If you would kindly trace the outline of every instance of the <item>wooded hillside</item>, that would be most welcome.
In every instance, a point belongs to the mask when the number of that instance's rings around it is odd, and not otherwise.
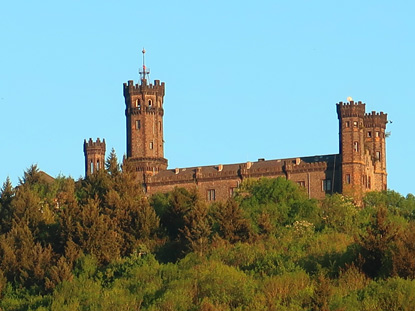
[[[415,196],[404,197],[393,191],[366,194],[363,207],[357,207],[350,198],[339,195],[328,196],[323,202],[308,199],[302,188],[282,178],[274,179],[249,180],[241,185],[234,197],[227,202],[208,204],[194,191],[177,188],[170,193],[144,197],[141,187],[130,174],[121,170],[113,151],[106,162],[107,171],[103,170],[87,179],[76,181],[61,176],[53,181],[44,179],[36,166],[28,168],[16,188],[6,179],[0,194],[0,310],[253,310],[415,310]]]

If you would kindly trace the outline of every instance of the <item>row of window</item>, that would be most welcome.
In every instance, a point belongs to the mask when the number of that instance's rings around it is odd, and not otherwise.
[[[371,177],[366,175],[363,175],[362,178],[362,185],[364,185],[367,189],[371,189]],[[346,174],[345,177],[345,182],[346,184],[350,184],[351,182],[351,176],[350,174]]]
[[[141,107],[141,101],[140,99],[136,99],[135,104],[136,107],[140,109]],[[152,100],[150,99],[149,98],[148,102],[147,102],[149,107],[151,108],[153,104]]]
[[[141,128],[141,120],[136,120],[135,123],[135,129],[138,130]],[[162,131],[162,125],[160,120],[158,123],[159,127],[159,131]]]
[[[96,168],[96,171],[100,170],[100,162],[98,159],[95,165],[94,164],[94,163],[91,159],[90,164],[90,172],[92,175],[95,171]]]
[[[345,121],[345,127],[349,128],[350,126],[350,121]],[[353,121],[353,127],[358,127],[358,123],[357,121]],[[363,124],[361,121],[360,124],[361,128],[363,125]]]
[[[327,192],[331,192],[333,190],[332,187],[332,180],[330,179],[325,179],[321,181],[321,190]],[[297,184],[301,187],[305,187],[306,185],[305,181],[297,181]]]
[[[216,199],[216,193],[215,189],[208,189],[206,192],[206,197],[208,201],[215,201]],[[234,194],[237,187],[230,187],[228,192],[229,198],[233,197]]]
[[[381,133],[379,131],[375,131],[375,137],[377,138],[381,137]],[[367,132],[367,137],[370,138],[372,137],[372,132],[370,131]],[[383,136],[384,138],[384,135],[382,132]]]
[[[385,135],[385,134],[378,131],[375,131],[375,136],[376,138],[383,137],[384,139]],[[351,121],[345,121],[345,127],[349,128],[351,123],[349,122]],[[372,136],[372,131],[368,131],[366,135],[369,138],[373,137]],[[358,123],[357,121],[353,121],[353,127],[358,127]],[[360,123],[360,127],[363,127],[363,123],[361,121]]]

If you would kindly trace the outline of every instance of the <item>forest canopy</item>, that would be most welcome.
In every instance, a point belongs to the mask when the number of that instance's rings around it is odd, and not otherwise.
[[[158,193],[150,197],[145,196],[141,187],[130,173],[122,170],[113,151],[106,162],[106,168],[84,179],[75,180],[61,176],[54,179],[48,178],[34,165],[27,169],[15,188],[7,178],[0,191],[0,310],[300,310],[413,310],[415,305],[415,197],[410,194],[405,197],[391,190],[367,193],[360,207],[352,199],[335,193],[321,201],[309,199],[301,187],[283,178],[246,180],[228,201],[209,204],[193,189],[176,188],[168,193]]]

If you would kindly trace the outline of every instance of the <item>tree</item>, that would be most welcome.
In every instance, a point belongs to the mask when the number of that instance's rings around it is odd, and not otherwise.
[[[0,194],[0,234],[6,233],[11,229],[12,225],[12,221],[13,213],[11,204],[14,197],[15,193],[10,180],[8,176],[6,180],[3,184]]]
[[[106,169],[109,174],[114,177],[119,175],[121,173],[120,166],[118,162],[117,156],[114,148],[112,148],[111,152],[106,161],[105,166],[106,164]]]
[[[386,208],[380,206],[377,211],[366,230],[366,233],[359,235],[356,242],[360,247],[360,257],[363,261],[362,269],[369,277],[388,276],[392,268],[391,265],[391,252],[394,246],[394,243],[398,234],[398,228],[388,217],[388,212]]]
[[[235,243],[240,241],[244,242],[249,240],[253,234],[249,220],[244,217],[243,212],[238,203],[238,202],[233,199],[229,199],[226,203],[219,203],[215,206],[213,216],[218,226],[218,232],[220,236],[231,243]]]
[[[206,203],[199,200],[195,205],[184,217],[184,228],[180,230],[181,233],[188,244],[187,248],[201,256],[206,252],[207,248],[208,249],[211,231],[211,225],[208,216],[208,209]]]

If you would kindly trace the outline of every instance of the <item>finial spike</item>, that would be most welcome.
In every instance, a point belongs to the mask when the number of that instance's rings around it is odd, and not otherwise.
[[[142,81],[146,80],[146,75],[149,75],[150,73],[150,71],[146,68],[145,63],[145,55],[146,51],[143,46],[142,53],[143,55],[142,68],[139,72],[140,76],[141,74],[141,79]]]

